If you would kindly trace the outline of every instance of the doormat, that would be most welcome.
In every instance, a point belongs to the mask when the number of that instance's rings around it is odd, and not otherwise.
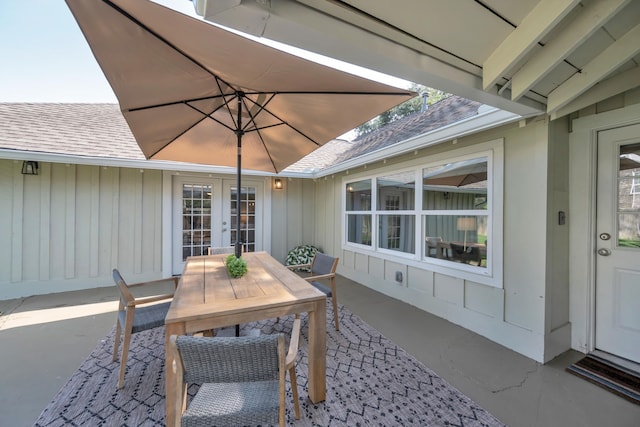
[[[599,357],[595,355],[588,355],[565,369],[573,374],[605,389],[634,403],[640,405],[640,373],[632,371],[605,359]]]

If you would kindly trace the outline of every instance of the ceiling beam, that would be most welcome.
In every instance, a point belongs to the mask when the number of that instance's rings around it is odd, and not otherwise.
[[[568,24],[562,27],[562,31],[552,39],[519,70],[512,76],[512,100],[518,100],[530,89],[541,80],[612,17],[631,1],[629,0],[603,0],[595,2],[588,3],[576,18]]]
[[[492,52],[483,65],[483,89],[487,90],[494,86],[501,78],[505,77],[514,66],[550,31],[581,1],[579,0],[541,0],[506,39]]]
[[[553,120],[565,116],[581,109],[595,104],[608,98],[640,86],[640,67],[635,67],[608,79],[600,82],[592,88],[576,98],[565,106],[550,114],[550,119]]]
[[[640,25],[637,25],[612,44],[583,68],[581,72],[575,74],[561,85],[552,91],[549,95],[547,105],[547,113],[551,114],[557,111],[571,102],[580,95],[592,87],[601,80],[624,64],[640,52]]]

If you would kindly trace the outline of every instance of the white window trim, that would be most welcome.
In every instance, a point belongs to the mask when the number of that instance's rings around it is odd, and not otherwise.
[[[413,267],[499,288],[503,288],[503,238],[504,140],[500,138],[471,146],[453,150],[406,162],[401,165],[388,166],[380,169],[373,173],[350,174],[342,178],[341,188],[342,210],[342,243],[343,249],[400,263]],[[478,157],[488,157],[488,179],[491,184],[487,194],[489,204],[487,208],[489,245],[487,255],[487,268],[480,268],[464,264],[429,258],[425,259],[423,255],[424,249],[421,244],[413,254],[378,248],[377,224],[378,218],[376,200],[377,194],[376,179],[393,173],[415,171],[417,182],[421,182],[423,168],[449,162],[466,160]],[[371,247],[347,241],[347,213],[356,213],[346,210],[346,199],[345,188],[347,183],[366,179],[372,180],[372,227],[372,240]],[[422,242],[423,227],[422,192],[416,189],[416,205],[413,211],[393,211],[394,214],[415,214],[415,242]],[[438,211],[429,211],[432,215]],[[470,216],[476,211],[469,211]]]

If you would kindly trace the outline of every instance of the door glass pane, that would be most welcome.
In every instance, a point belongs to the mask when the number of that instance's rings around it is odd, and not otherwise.
[[[622,247],[636,248],[640,248],[640,144],[624,145],[619,147],[618,186],[618,245]]]
[[[212,189],[210,185],[194,184],[183,184],[183,210],[182,214],[183,236],[182,242],[183,246],[182,254],[184,262],[188,256],[199,256],[207,253],[207,249],[211,244],[211,197]]]
[[[256,228],[256,187],[242,187],[239,203],[240,205],[240,241],[243,247],[243,252],[254,252],[256,248],[255,234]],[[232,187],[230,196],[231,200],[231,244],[235,245],[237,238],[237,208],[238,204],[237,187]]]

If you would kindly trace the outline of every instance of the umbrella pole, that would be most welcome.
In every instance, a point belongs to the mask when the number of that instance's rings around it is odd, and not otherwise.
[[[243,135],[241,114],[242,112],[242,101],[243,93],[239,92],[237,95],[238,106],[237,119],[237,127],[236,131],[237,139],[237,203],[236,207],[237,211],[237,223],[235,249],[235,254],[236,258],[240,258],[242,253],[241,230],[241,162],[242,140],[242,133]]]

